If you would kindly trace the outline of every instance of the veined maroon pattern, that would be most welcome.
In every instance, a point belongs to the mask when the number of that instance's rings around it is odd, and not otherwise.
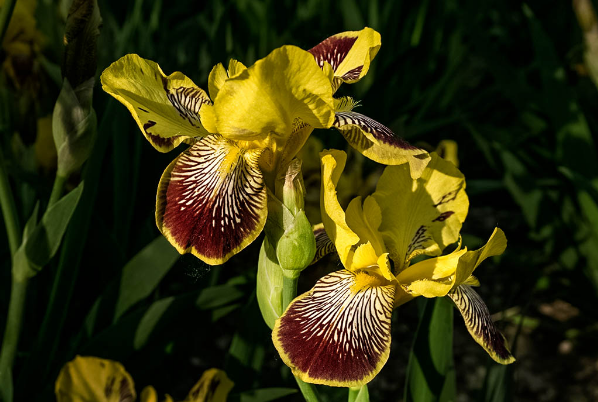
[[[341,270],[321,278],[307,295],[293,302],[279,321],[278,339],[292,366],[319,382],[332,382],[339,385],[360,382],[380,369],[388,357],[391,338],[390,329],[395,290],[393,285],[364,288],[355,293],[351,288],[355,282],[353,273],[346,270]]]
[[[266,195],[262,174],[258,167],[259,152],[254,150],[248,151],[238,148],[231,142],[218,135],[211,135],[198,141],[190,147],[169,166],[162,179],[158,194],[159,201],[157,214],[159,227],[182,249],[189,251],[192,247],[201,255],[211,259],[223,259],[239,248],[248,237],[257,235],[265,223]]]
[[[334,72],[345,58],[356,41],[358,36],[352,37],[344,37],[332,36],[323,41],[309,50],[308,50],[314,57],[321,69],[326,61],[330,63]]]
[[[177,110],[182,118],[186,119],[193,127],[199,127],[201,123],[199,114],[201,107],[205,104],[210,104],[212,103],[203,90],[191,87],[181,87],[168,89],[165,87],[168,99]]]
[[[408,150],[417,150],[418,148],[413,146],[395,135],[390,129],[378,122],[362,114],[350,111],[352,112],[336,112],[335,119],[333,126],[340,129],[348,125],[357,126],[374,137],[379,142],[395,147]]]
[[[470,286],[465,285],[461,285],[448,295],[453,301],[463,316],[466,326],[476,341],[482,345],[487,350],[497,355],[500,359],[505,360],[512,358],[512,356],[506,345],[506,341],[492,320],[491,316],[487,307],[481,298]]]
[[[314,230],[314,234],[316,242],[316,252],[313,260],[311,263],[312,265],[328,254],[334,252],[336,249],[334,243],[330,239],[325,231],[324,227],[320,227]]]

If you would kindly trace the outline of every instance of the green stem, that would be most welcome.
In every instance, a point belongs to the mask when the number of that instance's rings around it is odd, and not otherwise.
[[[282,296],[283,306],[284,311],[296,296],[297,292],[297,288],[298,278],[293,278],[283,274],[283,292]]]
[[[296,296],[297,292],[298,275],[295,275],[295,271],[283,271],[283,290],[282,294],[283,306],[284,311]],[[295,376],[296,381],[304,397],[307,402],[320,402],[320,397],[316,388],[313,384],[307,383]]]
[[[2,42],[5,34],[11,17],[17,0],[5,0],[3,5],[0,9],[0,45]]]
[[[301,380],[297,377],[295,377],[298,385],[306,401],[307,402],[320,402],[321,400],[319,394],[317,390],[313,384],[306,383]]]
[[[0,205],[7,232],[11,256],[14,256],[21,242],[21,230],[18,220],[18,216],[16,207],[5,167],[4,158],[0,149]]]
[[[12,285],[7,323],[2,345],[2,353],[0,357],[0,372],[2,372],[4,368],[11,368],[14,360],[21,324],[24,303],[28,281],[28,279],[24,279],[20,280],[13,280]]]
[[[48,207],[52,206],[54,204],[61,198],[65,185],[67,179],[68,178],[61,175],[57,174],[54,182],[51,195],[49,200]]]
[[[362,401],[369,401],[369,395],[367,387],[367,384],[364,385],[360,387],[350,387],[349,389],[348,398],[348,402],[356,402],[358,397],[361,393],[362,397],[358,400],[361,402]]]

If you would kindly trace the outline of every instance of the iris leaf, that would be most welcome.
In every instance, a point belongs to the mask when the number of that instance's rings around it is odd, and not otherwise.
[[[422,300],[423,311],[410,355],[406,378],[404,400],[408,402],[454,401],[456,390],[452,353],[453,313],[453,307],[451,303],[443,298]]]

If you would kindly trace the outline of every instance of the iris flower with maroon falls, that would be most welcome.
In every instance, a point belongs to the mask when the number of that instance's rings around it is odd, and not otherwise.
[[[372,160],[388,165],[409,164],[413,177],[420,175],[429,160],[428,154],[398,138],[386,127],[370,118],[351,110],[355,103],[349,98],[333,99],[333,94],[341,84],[358,82],[366,73],[381,44],[380,35],[372,29],[341,33],[325,40],[308,51],[288,45],[278,48],[249,68],[232,59],[226,71],[220,63],[213,68],[208,79],[209,95],[179,71],[166,77],[157,63],[129,53],[104,70],[101,78],[103,89],[127,107],[147,140],[160,152],[169,152],[183,142],[189,145],[166,169],[160,180],[156,204],[156,219],[158,228],[180,253],[192,253],[208,264],[222,264],[256,239],[266,223],[268,189],[273,190],[274,181],[299,151],[314,128],[337,128],[352,146]]]
[[[472,273],[485,258],[502,254],[506,247],[506,236],[497,227],[484,247],[470,252],[459,243],[451,253],[440,256],[446,247],[457,242],[462,224],[467,215],[469,204],[463,175],[453,164],[432,153],[431,160],[419,179],[412,178],[406,165],[386,167],[373,194],[363,200],[360,196],[352,200],[344,212],[336,197],[336,187],[347,160],[343,151],[326,151],[321,154],[322,176],[321,208],[324,227],[317,233],[318,247],[326,251],[336,250],[344,268],[321,278],[311,290],[297,297],[276,322],[272,335],[274,343],[282,359],[292,370],[295,376],[306,382],[333,386],[356,387],[367,383],[375,377],[389,358],[391,339],[391,316],[393,309],[419,296],[450,298],[462,314],[468,331],[496,362],[507,364],[514,362],[505,339],[493,323],[486,305],[472,287],[480,285]],[[412,264],[413,259],[424,256],[435,256]]]

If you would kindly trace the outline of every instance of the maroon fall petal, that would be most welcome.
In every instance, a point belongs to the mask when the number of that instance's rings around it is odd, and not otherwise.
[[[298,297],[276,323],[273,334],[274,343],[284,361],[302,381],[335,386],[357,386],[367,383],[377,374],[388,359],[391,337],[390,329],[395,289],[394,285],[366,287],[358,290],[352,289],[355,282],[355,275],[345,269],[328,275],[320,279],[312,290]]]
[[[267,216],[266,201],[267,196],[262,174],[257,165],[261,150],[247,150],[240,148],[234,143],[218,135],[211,135],[197,141],[171,163],[162,176],[158,191],[156,217],[158,226],[167,239],[182,253],[192,253],[207,263],[214,265],[223,263],[254,240],[263,228]]]

